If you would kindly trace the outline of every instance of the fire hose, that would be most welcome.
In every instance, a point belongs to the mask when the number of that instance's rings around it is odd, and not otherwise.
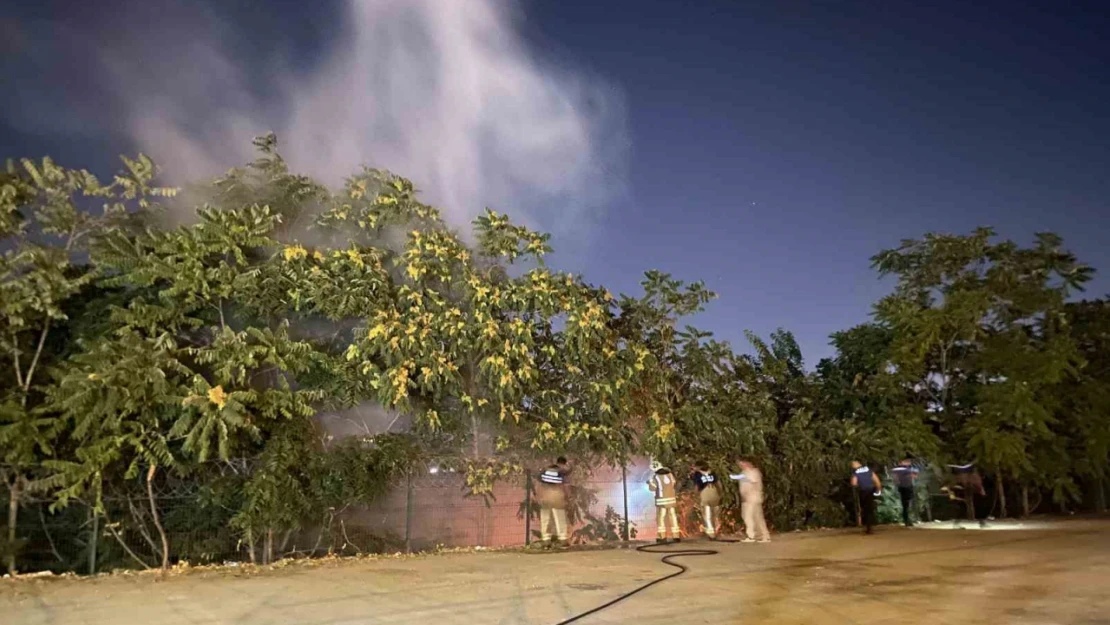
[[[708,556],[720,554],[719,550],[696,548],[684,548],[672,549],[663,551],[659,549],[676,543],[667,543],[663,544],[653,544],[638,546],[636,550],[643,553],[664,554],[660,562],[679,570],[648,582],[609,601],[596,607],[559,622],[555,625],[564,625],[575,622],[606,609],[651,587],[684,574],[689,570],[688,566],[672,561],[676,558],[691,556]],[[740,541],[727,539],[719,539],[715,542],[735,543]]]

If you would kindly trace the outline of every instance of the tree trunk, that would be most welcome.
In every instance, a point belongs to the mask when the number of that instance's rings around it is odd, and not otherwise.
[[[1105,482],[1104,478],[1100,477],[1095,480],[1096,489],[1095,496],[1095,508],[1097,513],[1105,513],[1107,510],[1107,505],[1105,487]]]
[[[1005,494],[1005,485],[1002,474],[999,472],[997,475],[997,482],[996,487],[999,506],[999,518],[1005,518],[1008,516],[1007,509],[1007,502]]]
[[[249,557],[251,564],[257,564],[257,559],[255,547],[255,543],[253,537],[253,531],[248,527],[246,533],[246,537],[248,545],[249,551]]]
[[[169,543],[167,535],[161,523],[154,496],[152,483],[158,469],[155,465],[151,465],[147,474],[147,487],[148,499],[151,511],[153,522],[159,534],[162,546],[161,561],[161,567],[163,571],[168,570],[169,566]]]
[[[271,564],[273,561],[274,531],[271,527],[267,532],[264,553],[264,564]]]
[[[99,539],[99,529],[98,524],[99,514],[95,508],[90,508],[91,520],[91,526],[89,542],[88,563],[88,575],[96,575],[98,543]]]
[[[7,534],[7,542],[8,552],[6,560],[6,566],[8,573],[14,577],[17,573],[16,560],[16,550],[15,546],[19,507],[21,494],[20,493],[20,476],[15,473],[9,485],[9,504]]]
[[[1023,484],[1021,488],[1022,496],[1022,518],[1028,518],[1031,514],[1029,498],[1029,489],[1028,485]]]

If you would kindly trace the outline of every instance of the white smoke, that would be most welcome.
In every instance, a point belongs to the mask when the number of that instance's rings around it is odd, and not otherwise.
[[[540,228],[575,239],[586,233],[598,209],[622,191],[622,167],[626,138],[622,102],[617,89],[594,77],[542,59],[527,48],[516,27],[511,6],[497,0],[347,0],[342,29],[327,46],[327,58],[305,71],[289,60],[269,62],[261,79],[223,43],[239,35],[211,17],[163,16],[165,26],[143,31],[142,39],[111,47],[103,59],[125,104],[125,131],[176,183],[208,176],[252,159],[250,139],[271,129],[278,134],[280,149],[295,169],[335,184],[364,164],[388,169],[412,179],[453,224],[463,225],[488,206]]]

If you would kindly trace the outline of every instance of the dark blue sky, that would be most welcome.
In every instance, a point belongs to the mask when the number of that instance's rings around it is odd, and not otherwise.
[[[867,320],[871,304],[889,288],[868,268],[871,254],[929,231],[967,232],[979,225],[995,226],[1003,236],[1027,243],[1036,230],[1055,230],[1084,261],[1110,272],[1110,22],[1108,4],[1022,3],[858,3],[730,2],[531,0],[522,5],[524,37],[539,55],[592,71],[622,91],[628,124],[627,193],[608,203],[586,255],[560,259],[617,291],[635,292],[644,269],[659,268],[684,279],[704,279],[721,296],[697,322],[743,349],[745,328],[764,335],[781,326],[796,333],[810,366],[829,354],[828,334]],[[269,44],[295,50],[306,65],[322,50],[340,12],[327,5],[306,19],[304,3],[276,2],[261,12],[250,2],[233,2],[220,12],[241,26],[255,20],[257,34],[233,44],[245,55],[265,55]],[[17,120],[0,106],[0,151],[7,155],[61,153],[69,164],[109,163],[129,145],[117,134],[89,129],[69,137],[27,126],[27,111]],[[49,85],[49,76],[29,76],[17,68],[18,53],[0,64],[5,77],[21,76],[15,89],[36,91],[58,111],[94,87]],[[16,22],[33,15],[47,25],[72,8],[68,2],[17,11]],[[1088,295],[1104,296],[1110,281],[1100,273]]]
[[[1037,230],[1055,230],[1084,261],[1110,272],[1110,4],[1070,9],[1058,2],[1025,9],[1018,3],[952,3],[932,9],[914,5],[947,3],[823,3],[823,9],[792,2],[749,3],[733,2],[680,3],[661,1],[534,3],[531,24],[546,40],[605,75],[617,77],[626,91],[632,132],[631,197],[606,213],[606,233],[588,261],[591,275],[629,290],[639,267],[653,266],[687,279],[703,279],[722,296],[698,322],[741,345],[743,327],[765,335],[779,325],[795,332],[811,365],[828,353],[827,334],[866,320],[871,303],[888,290],[868,267],[871,254],[929,231],[966,232],[980,225],[995,226],[1002,235],[1026,243]],[[1087,292],[1104,296],[1110,283],[1102,273]]]

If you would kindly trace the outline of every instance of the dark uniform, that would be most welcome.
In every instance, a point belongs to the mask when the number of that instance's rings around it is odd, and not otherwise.
[[[903,521],[906,527],[911,527],[912,525],[910,514],[914,497],[914,483],[919,470],[916,466],[901,464],[891,469],[902,503],[903,515]]]
[[[875,515],[876,477],[869,467],[863,465],[853,470],[853,474],[856,484],[862,520],[867,534],[872,533],[875,522]]]
[[[715,474],[709,471],[698,470],[693,473],[690,478],[694,483],[699,493],[700,505],[706,534],[711,538],[715,538],[719,516],[721,497],[717,478]]]

